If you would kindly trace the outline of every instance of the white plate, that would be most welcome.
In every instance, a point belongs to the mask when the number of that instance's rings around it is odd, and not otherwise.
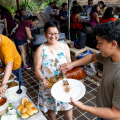
[[[25,86],[21,86],[22,92],[21,94],[17,94],[16,92],[19,88],[19,86],[14,86],[16,87],[12,87],[6,90],[5,95],[8,99],[8,100],[10,103],[15,102],[16,102],[20,99],[26,95],[26,87]]]
[[[70,97],[71,97],[76,101],[80,99],[85,95],[86,89],[84,85],[81,81],[73,79],[67,79],[70,87],[71,88],[69,92],[68,93],[64,91],[63,82],[62,80],[59,81],[52,86],[51,93],[54,98],[59,101],[66,102],[70,102]]]

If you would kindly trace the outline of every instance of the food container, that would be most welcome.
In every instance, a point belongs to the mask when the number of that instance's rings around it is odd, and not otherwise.
[[[19,88],[19,86],[14,86],[16,87],[12,87],[6,90],[5,95],[8,99],[9,102],[11,103],[16,102],[20,99],[24,97],[26,95],[26,91],[27,91],[25,86],[21,86],[22,92],[23,93],[19,94],[16,93]]]
[[[1,75],[4,71],[4,69],[1,65],[0,67],[0,73]]]
[[[0,100],[0,116],[1,116],[5,113],[6,113],[9,103],[7,97],[3,96]]]
[[[86,75],[86,74],[83,68],[79,66],[77,67],[76,67],[66,72],[66,74],[65,74],[67,78],[75,79],[79,80],[83,79]]]
[[[19,82],[15,80],[12,81],[7,83],[8,87],[6,88],[8,89],[12,87],[18,86],[19,84]]]

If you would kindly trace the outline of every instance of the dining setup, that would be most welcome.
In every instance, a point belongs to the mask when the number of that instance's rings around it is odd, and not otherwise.
[[[16,76],[13,74],[11,74],[11,75],[6,86],[5,86],[7,90],[6,91],[4,95],[0,97],[0,120],[22,120],[26,119],[31,120],[46,120],[46,119],[42,112],[38,110],[38,109],[34,102],[28,97],[27,92],[27,88],[25,86],[21,86],[21,83],[16,80]],[[3,74],[4,76],[4,69],[1,65],[0,70],[0,83],[1,85]]]
[[[4,95],[0,97],[0,120],[47,120],[47,119],[32,100],[27,94],[27,87],[21,85],[21,82],[18,82],[15,75],[13,74],[12,73],[7,83],[6,88],[7,89]],[[49,84],[48,86],[51,88],[51,93],[52,95],[55,99],[56,105],[57,103],[57,101],[67,102],[71,102],[70,101],[71,96],[76,101],[80,99],[85,95],[86,91],[85,84],[84,86],[82,77],[83,78],[85,77],[85,73],[83,69],[78,67],[79,68],[75,68],[69,71],[62,77],[58,76],[60,77],[51,78],[48,80]],[[4,69],[1,63],[0,70],[0,84],[2,83],[2,79],[4,74]],[[56,83],[54,85],[54,81],[57,79],[58,79]],[[81,74],[81,76],[78,75]],[[63,72],[62,74],[64,74]],[[72,78],[74,79],[71,79]],[[79,92],[76,92],[77,91]]]

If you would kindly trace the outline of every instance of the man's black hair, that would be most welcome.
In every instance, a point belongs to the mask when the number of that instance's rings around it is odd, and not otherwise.
[[[116,41],[119,47],[120,47],[120,21],[117,21],[113,22],[115,21],[111,21],[109,22],[105,22],[107,23],[97,25],[94,30],[95,35],[96,35],[102,38],[107,40],[108,42],[112,42],[114,39]]]

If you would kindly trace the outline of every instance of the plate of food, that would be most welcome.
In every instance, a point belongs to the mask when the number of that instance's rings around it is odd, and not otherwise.
[[[38,113],[38,110],[34,103],[33,103],[29,97],[26,96],[24,97],[16,103],[13,104],[13,105],[17,111],[17,112],[22,119],[24,120],[29,118],[29,119]]]
[[[51,93],[54,98],[59,101],[66,102],[70,102],[70,97],[71,97],[75,100],[77,101],[78,100],[82,98],[85,94],[86,90],[85,86],[81,81],[73,79],[65,79],[61,80],[56,83],[52,86]]]
[[[4,69],[1,65],[0,67],[0,73],[1,75],[4,71]]]

